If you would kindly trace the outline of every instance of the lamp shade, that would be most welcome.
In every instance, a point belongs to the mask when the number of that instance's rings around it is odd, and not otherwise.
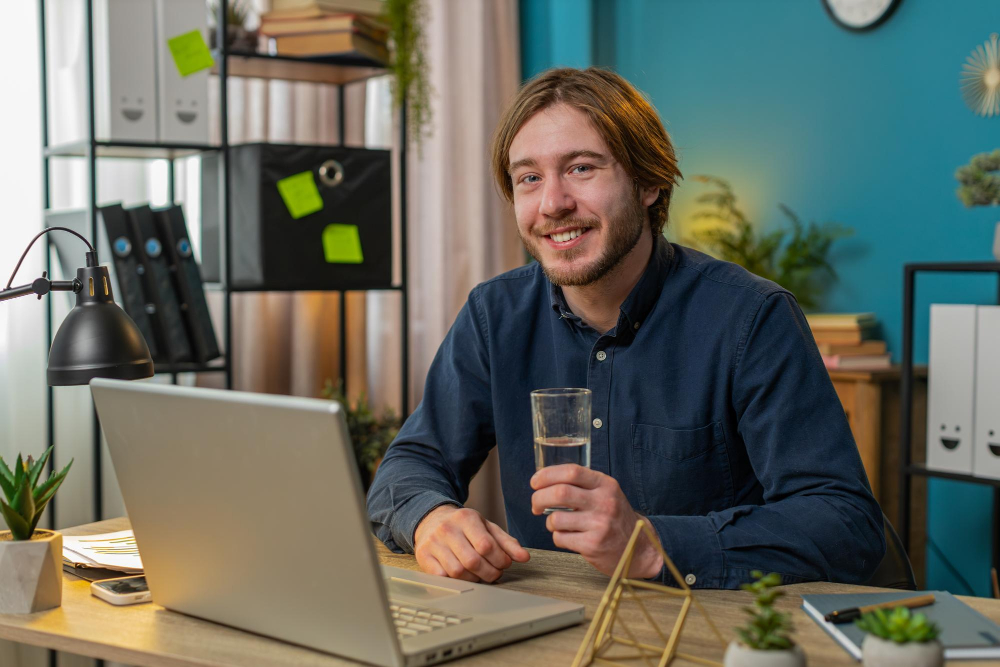
[[[50,386],[82,385],[97,377],[131,380],[153,377],[154,365],[146,342],[132,319],[114,302],[108,270],[104,265],[78,269],[77,278],[84,286],[77,294],[77,303],[64,320],[55,336],[50,349],[47,377]]]

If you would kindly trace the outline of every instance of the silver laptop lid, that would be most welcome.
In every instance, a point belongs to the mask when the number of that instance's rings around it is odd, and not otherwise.
[[[403,664],[364,510],[362,493],[341,405],[321,400],[95,378],[90,385],[155,602],[170,609],[382,666]]]

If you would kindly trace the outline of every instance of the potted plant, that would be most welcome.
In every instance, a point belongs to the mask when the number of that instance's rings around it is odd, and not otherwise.
[[[995,206],[1000,205],[1000,149],[996,149],[991,153],[983,153],[973,156],[969,164],[959,168],[955,175],[960,184],[956,194],[966,207],[987,206]],[[995,258],[1000,262],[1000,222],[997,222],[994,235],[993,252]]]
[[[0,510],[10,530],[0,532],[0,607],[0,613],[31,613],[60,606],[62,598],[62,535],[56,532],[36,528],[43,511],[58,489],[69,471],[72,461],[61,471],[53,474],[39,485],[39,480],[52,451],[51,446],[37,462],[30,455],[25,462],[19,453],[13,472],[0,457],[0,486],[7,501],[0,500]]]
[[[862,654],[863,664],[867,667],[886,667],[905,664],[909,667],[937,667],[944,664],[943,647],[937,640],[939,628],[922,613],[912,614],[909,608],[897,607],[889,611],[878,609],[864,614],[855,621],[856,626],[868,633],[862,644]]]
[[[245,52],[257,52],[257,32],[247,30],[245,26],[251,11],[244,0],[230,0],[227,5],[226,12],[227,23],[226,28],[227,46],[230,51]],[[217,21],[219,10],[219,0],[214,0],[211,4],[211,14],[213,21]],[[210,32],[210,48],[217,48],[217,30],[213,28]]]
[[[852,230],[835,223],[804,223],[791,209],[783,204],[778,205],[791,223],[791,229],[784,228],[758,233],[737,204],[735,195],[728,181],[712,176],[694,176],[695,180],[715,186],[715,190],[703,194],[697,198],[696,202],[708,207],[694,212],[692,220],[710,223],[701,225],[692,232],[689,244],[723,260],[735,263],[755,274],[772,281],[789,290],[804,309],[809,310],[817,307],[826,288],[837,276],[828,258],[832,244],[837,240],[852,234]]]
[[[323,398],[335,400],[343,405],[354,452],[364,489],[367,491],[378,465],[401,426],[401,421],[391,408],[387,408],[379,415],[372,410],[364,393],[359,397],[353,406],[346,400],[340,384],[336,385],[328,378],[322,391]]]
[[[389,68],[392,75],[392,86],[394,106],[399,109],[405,100],[407,107],[407,137],[421,150],[424,139],[431,133],[431,108],[430,99],[432,92],[429,76],[425,30],[427,19],[427,8],[424,0],[387,0],[383,19],[389,27],[389,37],[391,44],[391,57]]]
[[[752,571],[754,582],[740,585],[742,589],[755,594],[754,606],[743,608],[751,618],[746,626],[735,629],[741,641],[731,641],[724,655],[724,667],[803,667],[806,663],[805,656],[801,648],[791,640],[790,635],[792,631],[791,614],[774,610],[774,602],[785,594],[776,588],[781,584],[780,574],[774,573],[766,575],[759,571]]]

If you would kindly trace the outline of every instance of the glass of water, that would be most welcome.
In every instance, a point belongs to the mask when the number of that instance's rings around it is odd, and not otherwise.
[[[554,388],[531,391],[531,399],[536,470],[549,466],[571,463],[590,468],[591,390],[582,388]],[[569,508],[553,507],[545,509],[545,515],[555,511],[573,511]]]

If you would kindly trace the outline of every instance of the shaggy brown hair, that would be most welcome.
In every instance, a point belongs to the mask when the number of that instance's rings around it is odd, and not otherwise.
[[[668,209],[673,187],[681,177],[672,143],[655,109],[647,98],[622,77],[608,70],[590,67],[585,69],[561,68],[546,70],[525,84],[502,115],[492,139],[492,169],[501,193],[508,202],[513,202],[513,186],[509,169],[509,150],[515,136],[526,121],[539,111],[560,103],[565,103],[587,114],[615,158],[638,187],[657,187],[661,190],[654,203],[648,207],[651,228],[654,234],[660,234],[668,221]]]

